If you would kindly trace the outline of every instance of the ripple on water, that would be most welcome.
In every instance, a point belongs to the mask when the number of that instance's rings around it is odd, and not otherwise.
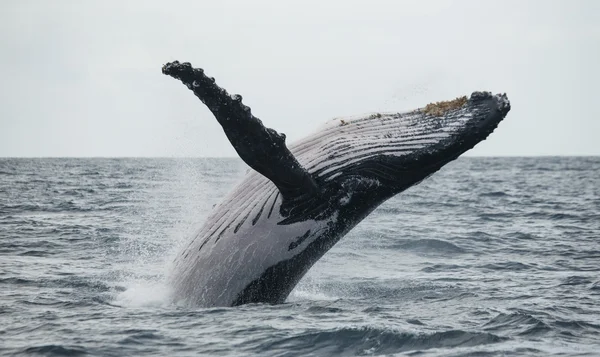
[[[412,240],[397,244],[396,244],[389,248],[395,249],[406,250],[420,253],[437,254],[461,254],[466,252],[466,249],[454,244],[447,241],[435,239],[418,239],[416,240]]]
[[[29,347],[19,352],[22,355],[28,355],[57,356],[83,356],[89,353],[84,348],[79,346],[61,345],[41,345],[39,346]]]
[[[490,333],[472,332],[457,330],[452,330],[430,333],[410,333],[371,327],[360,327],[358,328],[343,328],[324,331],[307,331],[303,333],[263,343],[256,347],[254,352],[294,351],[294,355],[327,355],[344,356],[367,355],[382,355],[401,352],[425,350],[435,348],[468,347],[500,342],[507,339]]]
[[[591,281],[588,277],[582,276],[571,276],[562,280],[562,281],[559,286],[572,286],[583,285],[592,284],[592,279]]]
[[[488,270],[499,271],[519,271],[535,269],[535,267],[529,264],[522,263],[520,262],[510,261],[508,262],[502,262],[486,264],[482,265],[480,268]]]
[[[529,314],[523,313],[513,313],[509,314],[501,313],[493,318],[483,326],[484,330],[503,335],[519,335],[523,336],[530,335],[537,335],[546,333],[552,330],[550,326],[549,326],[541,320]]]

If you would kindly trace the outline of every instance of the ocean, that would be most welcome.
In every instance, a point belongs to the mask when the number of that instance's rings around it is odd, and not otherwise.
[[[248,168],[238,159],[0,159],[0,356],[600,356],[600,157],[465,158],[454,161],[426,180],[384,203],[345,237],[310,270],[283,305],[253,304],[230,308],[188,308],[170,302],[167,273],[177,252],[212,209],[243,175]]]

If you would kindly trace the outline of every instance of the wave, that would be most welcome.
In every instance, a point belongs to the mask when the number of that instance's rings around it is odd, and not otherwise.
[[[421,269],[422,272],[432,273],[435,272],[448,272],[455,271],[453,272],[459,271],[470,268],[470,266],[468,265],[445,264],[444,264],[435,264]]]
[[[0,278],[0,284],[22,285],[25,285],[30,284],[35,282],[32,280],[24,279],[15,277],[11,277],[9,278]]]
[[[454,279],[449,283],[443,278],[432,280],[428,279],[424,282],[414,282],[400,281],[393,279],[375,279],[338,281],[334,282],[323,281],[309,285],[305,283],[299,285],[292,294],[290,301],[296,302],[308,300],[312,302],[316,300],[335,301],[361,300],[370,303],[374,301],[420,301],[424,299],[440,301],[467,297],[470,293],[456,285]]]
[[[357,328],[342,328],[324,331],[312,331],[263,343],[256,347],[258,353],[264,352],[287,351],[293,351],[298,355],[333,355],[344,356],[389,354],[410,351],[415,351],[439,348],[469,347],[500,342],[507,339],[490,333],[471,332],[459,330],[453,330],[429,333],[417,333],[397,331],[372,327],[359,327]]]
[[[45,257],[49,255],[50,254],[46,251],[36,250],[27,250],[27,251],[19,253],[17,254],[20,256],[43,257]]]
[[[519,240],[534,240],[539,239],[539,237],[532,233],[522,232],[512,232],[512,233],[505,234],[507,238]]]
[[[490,191],[492,192],[488,192],[480,193],[479,196],[482,197],[499,197],[510,196],[510,195],[503,191]]]
[[[508,271],[517,271],[534,269],[534,266],[518,262],[510,261],[509,262],[491,263],[480,266],[481,269],[485,269],[499,271],[507,270]]]
[[[584,219],[579,215],[568,213],[560,213],[544,211],[534,211],[524,214],[524,217],[529,218],[547,219],[552,221],[561,220],[568,220],[581,221]]]
[[[44,213],[73,212],[88,212],[94,210],[90,207],[83,207],[79,204],[71,200],[64,201],[54,204],[24,203],[18,204],[6,204],[2,206],[2,212],[8,214],[25,213],[29,212]]]
[[[422,253],[453,254],[461,254],[466,252],[465,249],[454,244],[446,241],[434,239],[417,239],[394,245],[390,248],[397,249],[414,251]]]
[[[150,340],[154,343],[158,340],[162,340],[163,336],[156,330],[148,329],[150,330],[140,329],[131,329],[120,332],[123,334],[128,336],[121,340],[118,344],[129,345],[146,345]]]
[[[568,331],[579,330],[591,330],[595,332],[600,331],[600,325],[589,322],[578,320],[559,320],[554,322],[553,321],[553,325],[559,328],[564,329]]]
[[[550,331],[551,327],[541,320],[529,314],[523,313],[517,313],[507,314],[501,313],[493,318],[483,326],[485,331],[492,331],[496,333],[505,333],[511,335],[518,335],[523,336],[543,334]]]
[[[338,314],[343,312],[344,310],[343,309],[329,306],[312,306],[307,309],[306,310],[307,313],[316,314]]]
[[[70,276],[66,278],[51,279],[47,278],[33,279],[27,279],[19,277],[14,277],[0,278],[0,285],[5,284],[23,286],[28,286],[41,287],[55,289],[79,289],[98,293],[114,291],[114,288],[107,283],[95,278],[90,278],[74,276]]]
[[[43,345],[41,346],[30,347],[21,351],[20,354],[25,355],[33,355],[56,356],[83,356],[89,353],[83,348],[78,346],[48,345]]]
[[[551,315],[546,316],[545,321],[540,318],[526,312],[520,311],[520,312],[508,314],[501,313],[493,318],[483,326],[483,331],[493,333],[502,336],[520,336],[530,338],[538,338],[541,336],[552,334],[559,334],[565,336],[571,336],[587,334],[591,336],[596,336],[600,330],[600,325],[592,322],[580,320],[557,319]]]
[[[580,276],[570,276],[563,280],[559,285],[562,286],[568,286],[583,285],[592,284],[592,282],[588,277]]]

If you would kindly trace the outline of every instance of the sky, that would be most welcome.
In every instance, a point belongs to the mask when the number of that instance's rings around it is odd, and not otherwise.
[[[230,93],[239,93],[265,125],[286,134],[289,143],[309,134],[331,118],[375,112],[412,110],[433,101],[450,99],[479,90],[507,93],[513,108],[493,134],[467,154],[479,156],[600,155],[600,20],[600,0],[504,0],[401,0],[379,1],[330,0],[276,1],[182,1],[2,0],[0,4],[0,157],[232,157],[236,155],[214,117],[184,85],[160,72],[163,64],[176,59],[202,68]]]

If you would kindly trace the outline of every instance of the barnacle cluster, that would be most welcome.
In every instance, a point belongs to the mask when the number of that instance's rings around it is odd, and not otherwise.
[[[423,110],[424,113],[434,116],[441,116],[451,110],[459,108],[466,104],[468,100],[466,96],[462,96],[450,101],[442,101],[428,104]]]

